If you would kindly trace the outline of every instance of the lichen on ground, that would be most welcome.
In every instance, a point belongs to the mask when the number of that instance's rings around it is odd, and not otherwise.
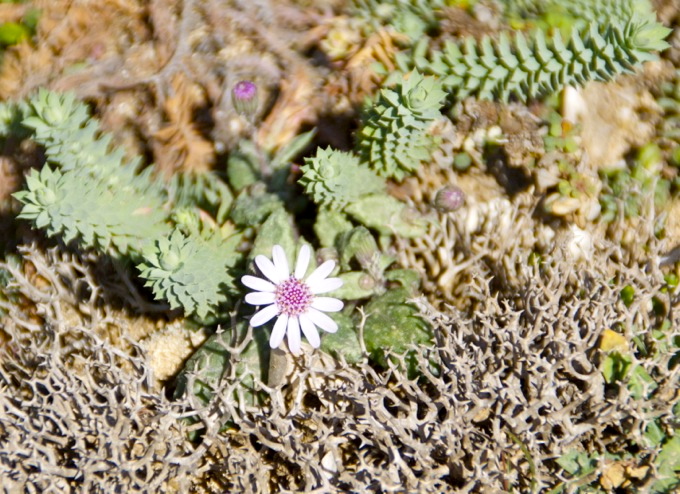
[[[655,1],[658,18],[673,30],[661,58],[614,82],[594,83],[531,102],[448,101],[445,114],[428,129],[436,148],[411,176],[387,183],[388,192],[428,220],[423,235],[380,241],[385,253],[420,275],[419,293],[408,302],[432,331],[434,342],[374,360],[362,346],[355,361],[306,346],[302,358],[274,352],[267,380],[241,351],[262,334],[236,319],[236,308],[220,324],[186,318],[151,297],[126,261],[82,250],[47,237],[14,219],[20,208],[10,195],[19,189],[27,172],[46,161],[32,141],[3,139],[0,169],[0,482],[5,492],[547,492],[672,492],[680,469],[680,362],[678,172],[680,158],[680,11],[673,1]],[[92,104],[103,126],[130,155],[145,154],[159,177],[224,171],[226,160],[243,151],[239,143],[250,138],[264,156],[272,156],[312,126],[317,132],[293,160],[298,171],[321,148],[351,151],[365,100],[375,97],[414,35],[431,37],[436,48],[457,35],[480,37],[503,30],[502,5],[533,2],[461,2],[377,1],[101,0],[95,1],[38,0],[0,10],[0,22],[19,20],[29,6],[41,11],[34,38],[4,48],[0,76],[0,99],[20,99],[42,87],[72,91]],[[229,360],[207,398],[173,391],[200,387],[203,376],[190,357],[207,340]],[[259,102],[247,120],[234,108],[230,87],[244,78],[257,83]],[[465,193],[465,204],[448,213],[432,207],[438,190],[454,184]],[[397,5],[403,8],[394,27],[383,16]],[[427,27],[434,6],[441,28]],[[369,313],[356,330],[359,340]]]

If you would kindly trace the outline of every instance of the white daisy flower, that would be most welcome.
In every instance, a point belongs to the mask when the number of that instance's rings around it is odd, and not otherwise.
[[[311,251],[308,245],[303,245],[300,249],[292,276],[284,250],[280,245],[275,245],[272,250],[272,261],[264,255],[257,255],[254,262],[267,280],[249,275],[241,277],[242,284],[256,291],[246,294],[245,301],[250,304],[264,307],[252,316],[249,323],[253,327],[258,327],[277,317],[270,339],[270,346],[277,349],[287,334],[288,346],[292,353],[299,354],[301,347],[301,331],[314,348],[320,347],[320,338],[317,327],[334,334],[338,328],[337,323],[323,312],[337,312],[343,308],[343,302],[335,298],[317,296],[337,289],[344,283],[338,278],[326,278],[335,268],[335,261],[330,260],[325,262],[313,271],[308,277],[304,278],[310,261]]]

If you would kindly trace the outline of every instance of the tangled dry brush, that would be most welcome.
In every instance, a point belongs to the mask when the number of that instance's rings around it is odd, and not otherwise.
[[[313,354],[298,361],[292,378],[274,389],[258,384],[270,397],[263,406],[254,407],[236,397],[240,378],[228,370],[222,381],[222,389],[207,407],[188,399],[171,402],[158,387],[144,350],[129,336],[139,331],[135,317],[123,317],[107,303],[109,289],[99,286],[94,265],[77,258],[32,246],[22,249],[26,268],[4,265],[12,277],[13,302],[1,301],[6,312],[0,367],[0,474],[5,492],[466,492],[537,491],[560,483],[560,470],[554,461],[570,451],[614,451],[628,440],[643,444],[642,435],[650,421],[660,418],[670,428],[679,370],[665,359],[639,361],[660,385],[649,400],[636,399],[627,387],[606,385],[601,369],[603,329],[619,328],[627,338],[650,339],[645,329],[655,325],[651,299],[662,294],[663,276],[657,265],[659,245],[649,235],[644,239],[652,251],[646,263],[634,263],[622,248],[597,242],[585,257],[569,255],[569,239],[559,243],[537,263],[527,262],[540,241],[527,232],[540,231],[528,209],[512,205],[507,217],[482,212],[476,231],[470,231],[464,214],[440,216],[437,235],[446,235],[450,255],[435,267],[418,241],[404,247],[402,263],[433,273],[464,255],[469,259],[454,276],[459,304],[435,306],[437,286],[416,302],[435,330],[436,345],[417,350],[417,372],[408,374],[403,357],[392,360],[389,369],[377,370],[366,363],[352,366]],[[655,451],[642,448],[628,466],[638,468],[638,486],[652,481]],[[673,326],[668,338],[678,335],[677,295],[661,301]],[[635,300],[628,306],[621,301],[620,286],[635,286]],[[203,427],[202,441],[190,443],[187,432],[192,427]],[[605,475],[612,464],[602,460],[593,475]],[[198,417],[198,425],[190,426],[181,417]],[[232,417],[224,430],[218,417]]]
[[[500,193],[483,197],[468,190],[468,206],[456,212],[434,217],[427,235],[396,245],[400,265],[421,272],[423,296],[415,302],[433,329],[434,344],[418,348],[410,357],[396,356],[381,370],[365,360],[351,365],[319,353],[302,356],[283,385],[272,387],[253,378],[267,399],[256,407],[241,396],[243,374],[236,371],[242,341],[229,348],[233,358],[212,401],[206,405],[191,397],[170,400],[172,380],[159,384],[158,354],[152,358],[143,340],[178,323],[135,295],[135,286],[108,262],[43,247],[44,241],[19,248],[22,261],[0,263],[0,334],[0,483],[3,492],[208,492],[539,492],[568,481],[557,460],[572,452],[622,454],[619,460],[601,455],[583,485],[598,482],[605,490],[613,468],[625,470],[629,487],[644,492],[656,478],[657,449],[646,447],[642,435],[653,420],[669,437],[678,426],[671,410],[677,404],[680,367],[670,351],[653,352],[680,338],[677,289],[667,288],[662,255],[676,246],[654,237],[652,204],[639,221],[575,227],[565,220],[540,217],[537,195]],[[203,170],[211,165],[216,151],[232,147],[241,135],[223,89],[242,77],[276,81],[280,95],[259,134],[267,149],[288,141],[306,124],[317,123],[316,108],[343,107],[346,93],[361,99],[375,84],[350,77],[326,80],[299,53],[320,40],[328,28],[312,29],[321,15],[278,1],[278,10],[269,9],[270,2],[198,0],[180,3],[153,1],[145,15],[144,2],[109,1],[93,15],[91,2],[74,2],[69,18],[45,15],[40,27],[47,41],[6,53],[0,93],[16,97],[45,84],[57,89],[79,88],[79,95],[100,102],[103,124],[116,130],[137,121],[130,135],[152,141],[154,160],[162,171]],[[603,333],[609,329],[622,334],[632,366],[641,366],[656,384],[640,394],[603,377]],[[216,107],[210,140],[196,130],[195,108]],[[60,67],[84,58],[92,61],[88,70],[71,75],[47,62],[59,60]],[[125,24],[126,37],[109,36],[111,19]],[[471,178],[477,189],[490,189],[484,180],[499,184],[488,173]],[[70,2],[41,1],[39,5],[48,12]],[[330,96],[318,101],[315,88],[325,83]],[[670,323],[662,336],[650,334],[664,319]],[[326,141],[344,133],[319,127]],[[132,84],[111,77],[122,72],[132,73]],[[633,287],[634,296],[627,300],[620,293],[623,287]],[[637,351],[633,341],[640,342],[655,359]],[[465,174],[445,178],[462,186]],[[133,13],[137,21],[127,23],[124,10]],[[433,194],[443,184],[420,188]],[[411,197],[421,206],[432,199]],[[565,483],[567,493],[578,486]]]

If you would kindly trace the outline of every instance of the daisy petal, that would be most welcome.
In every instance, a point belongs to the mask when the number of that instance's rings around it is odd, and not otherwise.
[[[297,316],[289,317],[288,324],[287,337],[288,341],[288,345],[291,352],[296,355],[300,354],[301,348],[301,339],[299,322]]]
[[[274,325],[270,338],[269,342],[271,348],[278,348],[283,340],[284,336],[285,336],[288,323],[288,315],[284,313],[279,316],[279,317]]]
[[[339,278],[328,278],[318,281],[310,285],[308,281],[307,284],[313,294],[318,294],[331,292],[339,288],[343,285],[343,281]]]
[[[313,308],[309,308],[305,314],[314,324],[327,332],[331,333],[335,333],[338,329],[338,325],[335,321],[325,314]]]
[[[303,244],[300,249],[297,259],[296,264],[294,275],[298,280],[302,279],[306,273],[309,264],[311,253],[310,248],[307,244]]]
[[[266,305],[274,303],[276,297],[274,293],[270,292],[251,292],[246,295],[245,298],[246,303],[253,305]],[[320,310],[328,310],[322,308]]]
[[[290,276],[290,272],[286,254],[283,248],[279,245],[274,245],[272,252],[273,263],[275,267],[280,280],[285,280]]]
[[[278,314],[278,308],[275,303],[264,308],[253,315],[250,320],[250,325],[255,328],[264,324],[270,320]]]
[[[277,289],[275,285],[261,278],[256,277],[248,275],[241,277],[241,282],[246,286],[254,290],[265,292],[273,292]]]
[[[335,267],[335,261],[329,259],[320,266],[314,270],[310,276],[306,279],[306,283],[311,287],[312,285],[321,281],[327,277],[331,273]]]
[[[263,255],[259,255],[255,257],[255,262],[258,267],[263,274],[271,281],[275,284],[277,284],[284,279],[280,277],[277,270],[274,265],[270,259]]]
[[[320,337],[315,325],[305,314],[300,314],[299,319],[300,327],[304,335],[312,347],[317,348],[320,346]]]

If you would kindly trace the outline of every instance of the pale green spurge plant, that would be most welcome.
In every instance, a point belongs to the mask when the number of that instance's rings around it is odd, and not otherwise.
[[[428,131],[433,123],[442,116],[440,111],[446,95],[437,79],[432,77],[425,77],[415,71],[403,79],[400,85],[394,89],[381,89],[378,99],[365,113],[363,126],[359,133],[358,147],[363,161],[369,164],[379,175],[400,180],[416,171],[422,162],[428,160],[437,142]]]
[[[381,179],[353,154],[329,149],[318,149],[316,156],[306,159],[306,165],[301,167],[302,175],[299,181],[305,191],[320,208],[315,222],[315,231],[323,247],[334,247],[340,234],[350,231],[356,223],[366,226],[385,238],[395,234],[407,237],[420,235],[424,230],[425,220],[404,203],[387,194],[384,179]]]
[[[405,36],[409,43],[413,43],[429,31],[438,27],[439,23],[438,13],[446,6],[447,2],[440,0],[354,0],[350,10],[354,17],[363,19],[375,30],[381,28],[388,27]]]
[[[348,205],[370,194],[385,193],[385,182],[366,166],[361,164],[359,158],[350,153],[329,149],[318,149],[315,157],[305,159],[305,165],[301,169],[302,173],[299,182],[315,203],[333,210],[342,210]]]
[[[479,42],[471,37],[460,41],[445,40],[442,49],[432,48],[428,37],[422,37],[411,50],[400,54],[396,59],[400,69],[405,72],[415,68],[425,74],[438,76],[444,88],[458,100],[472,95],[482,99],[499,99],[506,102],[511,95],[523,101],[558,91],[566,85],[581,85],[590,80],[610,80],[621,74],[631,72],[642,63],[656,59],[655,53],[669,47],[664,39],[671,31],[658,22],[649,2],[645,0],[631,0],[620,2],[594,0],[564,3],[568,13],[586,21],[575,23],[570,33],[564,38],[558,29],[550,34],[538,29],[528,33],[517,32],[510,34],[502,31],[498,37],[484,36]],[[544,2],[510,2],[528,14]]]
[[[40,171],[32,170],[26,178],[26,189],[14,195],[24,205],[19,217],[27,219],[51,236],[59,236],[67,242],[75,241],[83,247],[96,249],[103,253],[137,263],[142,277],[158,299],[167,301],[171,308],[180,307],[187,313],[205,317],[226,299],[226,287],[231,286],[232,278],[229,270],[242,256],[234,249],[239,235],[223,235],[219,230],[207,228],[202,233],[192,232],[182,235],[173,219],[167,190],[163,183],[152,178],[150,168],[140,171],[140,159],[126,160],[123,151],[112,146],[112,136],[100,132],[98,121],[90,116],[88,109],[71,94],[62,95],[42,90],[24,107],[16,107],[25,112],[22,125],[33,130],[33,139],[44,147],[48,162]],[[11,116],[17,112],[10,109],[2,113]]]

